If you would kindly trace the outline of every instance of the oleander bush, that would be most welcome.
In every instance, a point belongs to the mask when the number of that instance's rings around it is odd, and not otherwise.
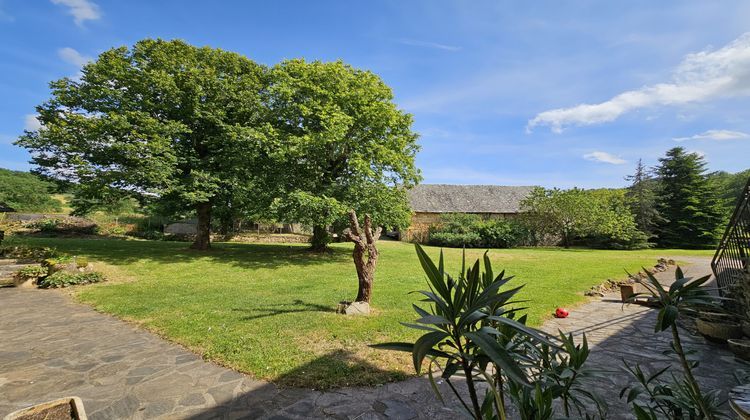
[[[425,371],[438,398],[443,401],[435,375],[447,383],[460,403],[454,405],[455,409],[476,420],[506,420],[509,416],[508,404],[516,408],[519,418],[526,420],[544,420],[553,418],[606,418],[607,408],[603,400],[580,381],[586,377],[601,376],[602,372],[588,367],[586,363],[590,354],[585,334],[581,343],[576,343],[573,336],[560,333],[557,337],[526,325],[526,315],[519,315],[524,309],[516,296],[522,288],[511,283],[513,276],[505,276],[505,270],[495,276],[488,254],[468,266],[464,258],[461,272],[454,278],[445,271],[442,251],[436,265],[420,246],[416,245],[417,255],[428,282],[428,290],[421,291],[423,306],[412,305],[419,317],[415,322],[403,325],[426,332],[414,342],[396,342],[373,345],[374,348],[411,352],[417,375]],[[464,386],[468,394],[459,392],[455,386]],[[454,377],[463,379],[454,383]]]

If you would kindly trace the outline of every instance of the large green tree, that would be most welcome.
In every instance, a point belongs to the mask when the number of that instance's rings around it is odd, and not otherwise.
[[[565,248],[571,246],[574,238],[590,231],[591,217],[593,209],[585,191],[577,188],[566,190],[556,189],[545,189],[537,186],[522,204],[525,222],[529,225],[536,234],[558,236]]]
[[[625,248],[637,248],[646,246],[644,234],[637,229],[635,221],[627,205],[624,190],[603,189],[589,190],[574,188],[566,190],[556,189],[546,189],[538,187],[522,202],[523,219],[535,234],[558,238],[564,247],[579,244],[600,247]]]
[[[720,204],[725,221],[729,219],[733,213],[741,196],[745,186],[750,178],[750,169],[735,173],[730,173],[723,171],[719,171],[708,174],[710,181],[714,184],[714,188],[718,191]]]
[[[676,147],[666,152],[665,157],[659,159],[659,164],[656,169],[660,182],[660,192],[658,204],[658,211],[664,219],[659,225],[657,231],[659,245],[665,247],[679,247],[702,248],[710,247],[716,244],[723,219],[718,199],[718,193],[706,175],[706,162],[699,154],[687,152],[683,147]]]
[[[193,248],[209,249],[211,220],[214,207],[232,201],[226,195],[239,194],[253,187],[254,174],[260,167],[254,164],[263,153],[266,135],[262,94],[266,87],[266,69],[240,54],[205,47],[199,48],[178,40],[172,41],[145,39],[129,47],[115,48],[102,53],[97,60],[84,66],[80,80],[65,78],[51,83],[52,98],[37,108],[42,129],[26,133],[16,142],[33,152],[33,161],[43,174],[79,185],[76,189],[82,203],[103,197],[132,196],[178,210],[193,210],[198,218],[198,232]]]
[[[0,168],[0,203],[4,204],[18,211],[35,212],[57,212],[61,210],[61,203],[58,199],[53,198],[51,194],[54,189],[54,184],[40,178],[36,175],[28,172],[14,171]]]
[[[624,178],[631,183],[627,189],[626,196],[628,204],[633,214],[637,228],[651,237],[655,229],[661,218],[657,208],[657,196],[656,191],[658,187],[658,182],[653,176],[651,171],[643,164],[642,159],[639,159],[634,173]]]
[[[268,102],[279,147],[272,155],[277,163],[274,171],[269,171],[266,185],[277,190],[274,208],[279,219],[299,221],[313,226],[313,249],[324,250],[329,238],[328,225],[345,225],[348,210],[353,209],[359,214],[370,214],[375,226],[406,227],[411,214],[405,191],[421,179],[413,159],[418,149],[417,136],[411,129],[412,117],[396,107],[391,89],[375,74],[354,68],[342,62],[308,62],[298,59],[283,62],[272,68]]]

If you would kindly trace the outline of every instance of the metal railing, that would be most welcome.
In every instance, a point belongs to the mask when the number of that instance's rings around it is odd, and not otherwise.
[[[717,280],[717,285],[722,296],[730,295],[733,286],[744,279],[744,270],[748,268],[750,252],[750,180],[748,180],[725,232],[720,242],[711,264],[713,272]]]

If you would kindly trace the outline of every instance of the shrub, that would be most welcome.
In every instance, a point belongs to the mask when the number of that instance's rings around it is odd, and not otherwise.
[[[124,235],[128,233],[128,229],[124,226],[116,223],[108,223],[106,224],[97,226],[95,230],[96,234],[104,236],[120,236]]]
[[[41,261],[42,266],[48,267],[53,271],[59,270],[59,267],[66,265],[73,261],[72,257],[68,255],[63,254],[52,258],[47,258]]]
[[[481,223],[478,227],[479,236],[481,237],[482,247],[495,248],[509,248],[518,246],[526,242],[529,235],[529,231],[524,225],[517,221],[502,219],[492,219]]]
[[[60,288],[69,286],[93,283],[97,283],[105,280],[104,276],[100,273],[96,272],[78,273],[63,271],[58,271],[40,280],[38,283],[40,288]]]
[[[441,223],[430,228],[429,243],[437,246],[474,248],[478,247],[495,248],[507,248],[517,246],[527,241],[529,234],[527,228],[518,221],[502,219],[495,219],[483,220],[478,215],[466,214],[443,214],[441,218]]]
[[[59,223],[60,225],[60,219],[50,219],[46,218],[31,222],[27,226],[34,229],[37,229],[42,232],[55,232],[58,228]]]
[[[96,233],[97,225],[89,220],[71,217],[67,217],[63,218],[46,218],[33,221],[27,224],[27,227],[38,230],[41,232],[55,234],[78,234],[87,235]]]
[[[478,233],[474,232],[462,233],[440,232],[430,233],[430,244],[438,246],[461,248],[462,247],[472,248],[481,246],[482,240]]]
[[[46,276],[48,273],[48,268],[37,265],[30,265],[32,266],[27,266],[17,271],[16,275],[20,277],[27,278],[37,278]]]
[[[75,257],[74,260],[75,260],[75,264],[77,268],[85,268],[88,266],[89,262],[88,258],[84,257]]]

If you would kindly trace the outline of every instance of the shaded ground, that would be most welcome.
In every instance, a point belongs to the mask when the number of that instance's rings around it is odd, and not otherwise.
[[[364,419],[391,418],[452,419],[458,416],[442,407],[433,395],[426,380],[417,378],[373,388],[346,388],[322,392],[308,389],[283,389],[202,360],[197,356],[152,334],[73,302],[65,294],[56,291],[1,289],[0,297],[0,416],[26,406],[64,396],[76,395],[82,398],[90,419],[128,418],[267,418],[282,419],[319,418]],[[669,362],[661,353],[669,344],[669,335],[653,335],[654,311],[640,306],[623,307],[612,295],[576,308],[568,319],[548,321],[544,328],[550,331],[561,329],[579,334],[585,331],[593,347],[591,361],[602,367],[618,370],[624,359],[657,368]],[[697,373],[700,381],[710,388],[729,389],[733,384],[732,373],[738,366],[728,351],[706,343],[700,338],[686,336],[687,347],[698,351],[703,361]],[[620,389],[627,381],[626,375],[617,373],[595,385],[611,404],[611,418],[629,418],[627,409],[616,399]],[[708,259],[692,257],[688,274],[706,272]],[[353,355],[335,354],[326,356],[367,364]],[[302,375],[317,359],[292,374]]]

